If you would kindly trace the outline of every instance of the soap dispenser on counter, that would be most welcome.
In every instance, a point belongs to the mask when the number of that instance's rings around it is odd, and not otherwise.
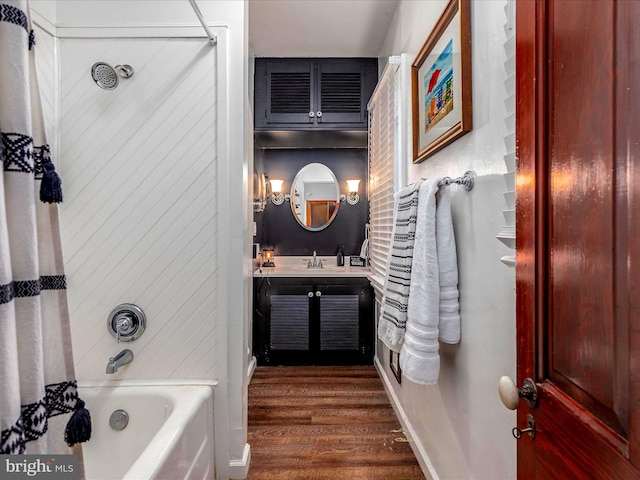
[[[336,258],[337,266],[344,266],[344,247],[342,246],[340,246],[337,253]]]

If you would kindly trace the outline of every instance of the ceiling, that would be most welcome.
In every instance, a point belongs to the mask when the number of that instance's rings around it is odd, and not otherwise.
[[[382,48],[384,39],[399,0],[249,0],[249,41],[256,57],[378,57]]]

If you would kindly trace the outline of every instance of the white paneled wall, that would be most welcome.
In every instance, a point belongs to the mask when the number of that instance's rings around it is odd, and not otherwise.
[[[216,50],[200,39],[174,38],[121,38],[99,39],[69,38],[60,40],[60,152],[65,203],[60,208],[77,378],[91,380],[134,378],[216,378],[217,317],[216,313],[217,227]],[[142,337],[133,343],[117,345],[106,329],[107,314],[117,305],[125,302],[138,304],[147,314],[148,326]],[[121,79],[117,90],[102,90],[91,80],[91,66],[98,61],[131,65],[136,72],[130,79]],[[105,375],[107,359],[126,347],[134,351],[134,361],[114,375]]]

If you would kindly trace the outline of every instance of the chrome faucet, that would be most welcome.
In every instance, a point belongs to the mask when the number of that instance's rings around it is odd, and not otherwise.
[[[322,269],[323,267],[322,261],[321,259],[317,259],[317,253],[315,249],[313,252],[313,261],[309,260],[307,264],[307,268],[317,268]]]
[[[106,374],[115,374],[120,367],[130,363],[133,361],[134,356],[132,350],[126,349],[119,353],[114,357],[110,358],[106,368]]]

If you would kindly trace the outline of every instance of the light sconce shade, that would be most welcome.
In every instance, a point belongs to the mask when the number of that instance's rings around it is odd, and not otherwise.
[[[347,180],[348,190],[348,194],[346,198],[347,203],[354,205],[359,202],[359,194],[358,194],[360,179],[355,179],[353,180]]]
[[[275,259],[274,252],[273,248],[266,248],[262,250],[262,266],[265,267],[273,267],[275,266],[274,259]]]
[[[277,179],[271,179],[269,181],[271,189],[271,199],[272,203],[276,205],[280,205],[284,202],[285,198],[282,192],[284,181]]]

